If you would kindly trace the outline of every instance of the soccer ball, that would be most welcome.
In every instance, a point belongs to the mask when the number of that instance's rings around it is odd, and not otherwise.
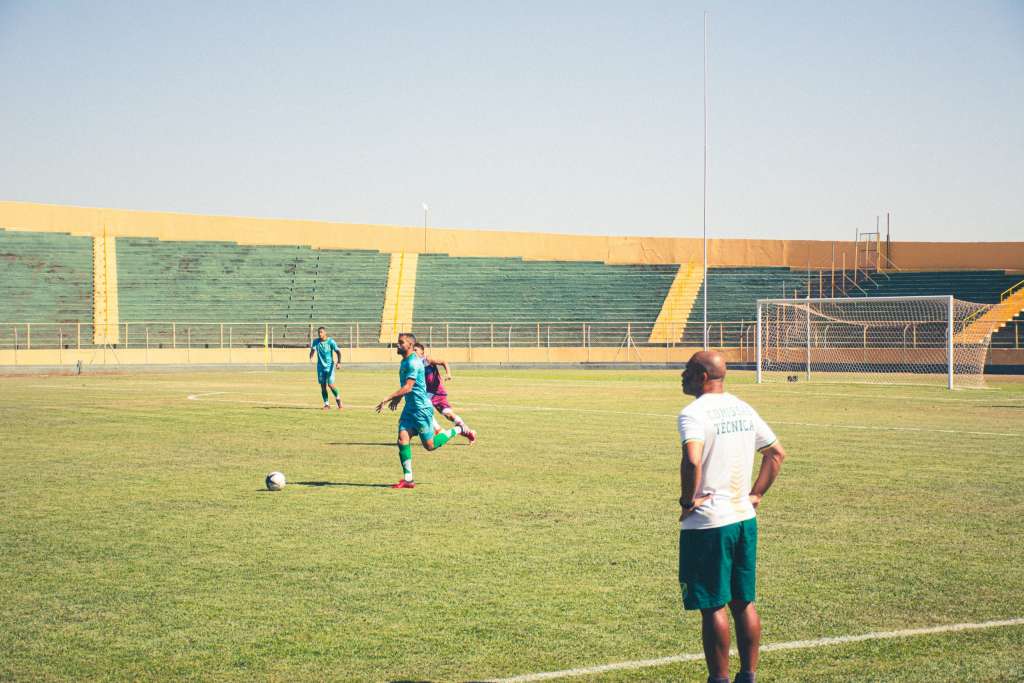
[[[284,488],[286,484],[286,479],[284,474],[278,471],[274,471],[267,475],[265,481],[267,489],[271,491],[278,491]]]

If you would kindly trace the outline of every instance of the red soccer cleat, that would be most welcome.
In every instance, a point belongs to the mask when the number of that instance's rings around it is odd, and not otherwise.
[[[322,410],[329,410],[330,408],[328,404],[324,404]]]
[[[475,442],[477,438],[477,434],[475,430],[469,429],[464,429],[461,434],[468,439],[470,446]]]
[[[407,481],[403,479],[397,483],[391,486],[391,488],[396,489],[410,489],[415,488],[415,484],[411,481]]]

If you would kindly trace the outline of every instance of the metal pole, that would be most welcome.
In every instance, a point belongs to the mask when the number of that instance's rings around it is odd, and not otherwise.
[[[846,256],[844,251],[842,255],[842,269],[841,271],[843,276],[841,280],[842,291],[845,296],[846,292],[845,272],[846,268]]]
[[[951,294],[948,298],[948,314],[947,337],[948,371],[948,375],[947,388],[951,391],[954,387],[954,345],[953,341],[954,323],[954,299]]]
[[[762,305],[759,300],[757,303],[756,318],[756,383],[762,383]]]
[[[31,323],[26,323],[26,346],[27,350],[31,350]]]
[[[709,347],[708,336],[707,304],[708,286],[708,259],[707,236],[708,208],[708,167],[709,145],[709,127],[710,109],[708,87],[709,35],[710,31],[710,13],[705,10],[704,17],[704,172],[703,195],[703,342],[703,350],[707,351]]]
[[[810,306],[809,297],[806,306],[806,380],[809,381],[811,377],[811,327]]]
[[[831,296],[835,298],[835,243],[833,240],[832,247],[831,276]]]

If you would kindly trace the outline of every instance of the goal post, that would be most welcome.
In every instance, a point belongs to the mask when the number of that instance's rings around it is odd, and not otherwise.
[[[993,305],[962,301],[946,295],[788,299],[762,299],[757,301],[756,322],[756,381],[801,380],[944,385],[948,388],[983,386],[983,370],[993,327],[982,317]]]

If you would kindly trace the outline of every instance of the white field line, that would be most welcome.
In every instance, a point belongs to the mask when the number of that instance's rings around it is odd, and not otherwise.
[[[901,431],[931,433],[963,434],[989,436],[1024,437],[1023,433],[1012,433],[973,431],[918,427],[893,427],[881,425],[858,425],[796,422],[770,420],[771,424],[871,431]],[[677,414],[642,412],[631,412],[596,409],[584,409],[576,408],[504,405],[477,403],[460,403],[459,405],[470,407],[482,407],[515,411],[564,412],[593,413],[632,416],[647,416],[677,418]]]
[[[869,425],[813,423],[771,420],[772,424],[835,429],[845,429],[863,431],[888,431],[1010,437],[1024,437],[1024,433],[974,431],[918,427],[893,427],[881,425]],[[676,418],[677,414],[560,407],[528,406],[506,404],[472,403],[461,402],[457,405],[469,408],[481,408],[495,410],[529,412],[561,412],[618,415],[632,417],[645,417]],[[301,403],[289,403],[273,400],[225,399],[209,399],[204,397],[231,392],[211,392],[203,394],[194,394],[187,396],[188,400],[229,403],[251,404],[286,407],[312,407],[311,402]],[[346,404],[346,408],[370,408],[375,407],[368,405]]]
[[[807,392],[796,394],[787,394],[785,398],[802,398],[813,399],[821,397],[847,398],[877,402],[888,400],[927,402],[944,402],[965,404],[976,403],[988,403],[993,401],[1024,402],[1024,397],[1002,396],[997,393],[979,398],[968,398],[927,396],[815,392]],[[599,388],[605,391],[624,388],[649,389],[659,384],[647,382],[625,382],[603,383],[597,381],[547,380],[524,382],[514,377],[470,377],[460,377],[460,382],[469,381],[485,383],[493,383],[494,379],[507,380],[517,387],[536,387],[551,388],[561,386],[575,386],[583,388]],[[138,387],[102,387],[86,385],[44,384],[33,384],[31,388],[69,389],[95,391],[152,391],[154,387],[171,389],[180,386],[197,386],[185,380],[168,380],[151,378],[146,380],[148,388]],[[733,393],[741,393],[748,389],[760,390],[778,388],[778,385],[768,385],[744,384],[734,386]],[[279,375],[279,371],[271,372],[259,370],[242,372],[245,374],[272,374]],[[238,387],[235,383],[215,383],[207,386],[217,386]],[[294,382],[283,382],[289,386]],[[976,391],[997,391],[981,389]]]
[[[772,420],[772,424],[826,428],[844,429],[870,431],[890,431],[932,433],[957,434],[988,436],[1019,437],[1024,437],[1022,433],[1009,433],[943,429],[924,427],[902,427],[865,425],[831,424],[782,421]]]
[[[313,410],[322,410],[322,406],[314,401],[307,401],[303,403],[293,403],[274,400],[228,399],[206,398],[210,396],[233,393],[233,392],[222,391],[220,392],[211,392],[196,394],[191,394],[187,396],[187,400],[207,402],[216,402],[232,404],[251,404],[268,406],[273,407],[284,407],[307,408]],[[375,408],[375,405],[345,403],[345,408],[363,408],[370,409]]]
[[[231,392],[225,391],[215,391],[209,392],[188,395],[187,400],[198,400],[204,397],[216,395],[220,395],[229,393]]]
[[[768,652],[815,648],[857,642],[900,638],[1024,625],[1024,617],[975,623],[962,623],[904,630],[872,632],[863,634],[784,642],[764,645],[760,649],[761,653]],[[611,671],[628,670],[662,666],[670,664],[704,660],[703,653],[671,656],[654,659],[630,661],[580,668],[520,675],[502,679],[493,679],[493,683],[521,683],[598,674]],[[732,650],[731,655],[736,656],[736,651]]]

